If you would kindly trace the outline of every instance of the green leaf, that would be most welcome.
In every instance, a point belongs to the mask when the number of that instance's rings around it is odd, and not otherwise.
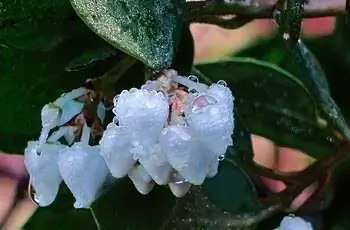
[[[183,15],[185,0],[118,0],[112,1],[102,0],[98,1],[82,0],[71,0],[72,5],[78,14],[87,25],[97,34],[114,46],[143,62],[151,68],[165,68],[170,66],[177,46],[177,41],[181,33],[183,19]]]
[[[98,47],[94,49],[90,49],[87,51],[79,55],[69,62],[67,66],[66,65],[65,70],[69,72],[74,71],[80,71],[89,67],[97,63],[97,62],[101,62],[109,59],[112,58],[120,57],[122,52],[116,50],[114,47],[106,45],[102,47]]]
[[[278,67],[268,63],[249,58],[228,58],[226,59],[205,63],[199,63],[196,67],[203,75],[204,80],[211,81],[225,80],[233,91],[236,98],[235,103],[237,110],[248,129],[249,132],[269,138],[281,146],[285,146],[299,149],[304,151],[315,158],[319,158],[326,154],[330,153],[334,146],[330,142],[330,138],[334,138],[331,131],[326,128],[319,125],[318,115],[319,113],[315,100],[305,86],[298,78]]]
[[[177,70],[179,75],[187,76],[191,73],[192,65],[193,67],[194,55],[194,42],[190,29],[189,25],[185,25],[183,28],[182,34],[179,46],[177,48],[171,68]]]
[[[250,213],[254,213],[260,209],[260,205],[258,197],[254,186],[248,176],[238,165],[231,161],[224,160],[220,165],[218,175],[212,178],[206,180],[203,184],[203,191],[206,196],[219,208],[226,211],[236,214]]]
[[[350,142],[350,129],[346,123],[344,118],[339,108],[331,96],[326,76],[318,61],[314,55],[300,39],[296,46],[291,52],[293,59],[296,63],[300,65],[301,71],[302,69],[305,83],[310,87],[308,87],[312,92],[318,103],[317,104],[322,114],[324,120],[326,120],[334,131],[339,133],[341,137],[338,138],[345,139]]]

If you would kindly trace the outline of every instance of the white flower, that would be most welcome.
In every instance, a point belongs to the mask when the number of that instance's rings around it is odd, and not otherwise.
[[[208,172],[209,164],[210,164],[208,156],[209,156],[208,152],[201,146],[198,140],[193,136],[189,127],[181,126],[169,126],[163,130],[162,134],[160,138],[160,143],[161,147],[166,154],[170,165],[183,177],[191,183],[195,185],[200,185],[203,183]]]
[[[144,147],[153,147],[157,142],[160,133],[166,123],[169,112],[169,107],[168,102],[164,95],[161,93],[154,91],[132,89],[128,91],[124,90],[119,96],[115,106],[116,118],[120,125],[128,127],[130,131],[130,133],[133,143],[142,145]]]
[[[128,174],[128,176],[131,180],[133,183],[135,187],[141,194],[145,195],[149,193],[154,187],[154,180],[153,182],[152,178],[146,171],[142,165],[138,165],[132,169]]]
[[[103,159],[100,155],[98,146],[90,146],[78,141],[72,147],[68,147],[60,151],[58,162],[59,170],[63,180],[72,193],[76,200],[74,204],[74,208],[88,208],[96,198],[108,174],[108,169]]]
[[[171,167],[166,161],[165,155],[157,145],[161,131],[165,125],[168,117],[169,109],[168,101],[162,93],[158,93],[154,91],[132,89],[129,91],[124,90],[119,96],[115,104],[114,112],[119,124],[109,124],[100,142],[101,150],[101,154],[104,158],[113,176],[117,178],[123,177],[130,171],[137,160],[141,162],[147,171],[158,184],[166,184],[170,173]]]
[[[65,147],[64,145],[56,144],[45,144],[41,147],[41,151],[39,154],[38,149],[39,146],[37,141],[29,141],[27,146],[24,152],[24,162],[27,170],[31,179],[31,184],[35,191],[36,200],[40,206],[48,206],[53,202],[57,195],[62,178],[61,178],[57,163],[59,151]]]
[[[216,101],[216,99],[210,96],[202,95],[195,98],[188,106],[185,110],[185,115],[188,126],[192,129],[194,133],[201,141],[206,148],[211,151],[217,156],[223,155],[226,151],[227,147],[232,143],[231,137],[233,133],[234,125],[233,111],[225,104],[221,104]]]
[[[41,111],[41,118],[42,128],[41,133],[39,139],[39,148],[45,143],[49,135],[50,130],[58,126],[60,126],[66,123],[70,120],[75,116],[80,113],[84,106],[84,104],[80,102],[73,100],[82,96],[88,92],[85,88],[78,88],[66,94],[61,95],[55,102],[44,105]]]
[[[132,145],[129,135],[129,129],[124,126],[118,126],[114,123],[110,123],[104,133],[100,142],[100,149],[101,149],[100,153],[104,159],[112,175],[117,178],[121,178],[127,175],[134,165],[136,161],[130,152]]]
[[[313,228],[310,222],[308,222],[301,218],[293,215],[289,215],[289,216],[284,217],[279,226],[278,230],[313,230]]]

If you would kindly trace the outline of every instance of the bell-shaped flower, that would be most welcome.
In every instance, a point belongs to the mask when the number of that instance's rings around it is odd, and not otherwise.
[[[197,185],[201,185],[204,181],[207,174],[210,162],[209,161],[209,155],[207,150],[203,148],[196,137],[192,133],[189,127],[181,126],[170,126],[164,129],[160,137],[160,142],[161,147],[166,154],[169,164],[183,177],[192,184]]]
[[[233,111],[234,107],[234,98],[230,89],[227,87],[225,82],[221,81],[217,82],[219,83],[213,84],[206,90],[206,95],[213,97],[218,103],[223,105],[227,106],[230,111]]]
[[[141,154],[137,153],[135,148],[135,150],[134,155],[142,165],[155,182],[160,185],[165,185],[168,183],[172,168],[168,162],[168,160],[166,154],[161,148],[159,144],[157,144],[151,149],[148,150],[150,151],[146,154],[141,153]]]
[[[141,194],[145,195],[151,192],[154,187],[155,184],[151,177],[147,172],[142,165],[136,165],[128,174],[128,176],[131,180],[135,187]]]
[[[185,113],[186,120],[188,125],[201,142],[209,151],[213,152],[217,157],[225,153],[227,148],[232,142],[231,137],[233,133],[234,125],[233,111],[228,108],[230,107],[224,104],[218,103],[216,99],[210,96],[205,95],[201,95],[197,97],[186,106]]]
[[[278,229],[279,230],[313,230],[313,227],[311,223],[304,220],[303,218],[292,215],[288,215],[283,218]]]
[[[59,151],[66,147],[63,145],[52,143],[54,144],[46,144],[42,145],[39,153],[38,151],[39,143],[36,141],[29,141],[27,146],[24,151],[24,162],[27,170],[31,179],[31,185],[34,189],[35,193],[35,199],[40,206],[48,206],[53,202],[57,195],[59,188],[59,186],[62,180],[57,163],[58,159]]]
[[[76,200],[74,204],[74,208],[88,208],[97,197],[104,182],[109,172],[107,167],[103,159],[99,153],[99,146],[90,146],[82,142],[77,142],[72,147],[68,147],[60,151],[58,162],[59,170],[63,180],[72,193]]]
[[[130,130],[124,126],[118,126],[112,122],[107,127],[100,141],[100,153],[104,159],[112,175],[117,178],[121,178],[127,175],[128,173],[133,167],[136,161],[133,156],[130,152],[132,145],[129,134]]]
[[[134,145],[140,145],[146,148],[152,148],[157,143],[159,135],[166,123],[169,112],[169,108],[168,101],[164,94],[159,92],[142,89],[132,89],[128,91],[125,90],[120,94],[117,100],[114,111],[116,115],[116,118],[121,126],[125,126],[129,128],[131,139]]]

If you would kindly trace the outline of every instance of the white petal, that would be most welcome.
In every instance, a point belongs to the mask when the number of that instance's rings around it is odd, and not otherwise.
[[[199,144],[195,137],[191,133],[188,127],[180,126],[171,126],[165,129],[160,138],[160,144],[162,149],[166,152],[169,163],[173,168],[177,171],[187,180],[191,183],[197,185],[202,184],[207,174],[209,165],[208,156],[204,150]]]
[[[75,127],[67,126],[67,131],[64,136],[65,139],[68,144],[68,145],[72,145],[75,139],[75,135],[74,133],[77,128]]]
[[[73,100],[71,100],[64,103],[61,108],[62,113],[59,120],[59,124],[57,125],[62,125],[68,122],[74,117],[80,113],[81,113],[82,110],[84,106],[85,105],[81,102],[80,102]]]
[[[42,108],[41,113],[41,117],[42,127],[47,129],[51,129],[57,126],[59,121],[60,113],[60,108],[51,103],[49,104],[47,104]]]
[[[198,106],[199,100],[200,102],[202,95],[191,104],[192,110],[186,110],[185,113],[186,117],[189,127],[193,130],[195,134],[205,146],[207,148],[216,155],[219,156],[225,153],[227,148],[232,142],[231,137],[233,133],[234,125],[233,111],[231,111],[225,106],[218,103]]]
[[[152,152],[151,151],[150,155],[145,157],[139,158],[139,161],[143,166],[147,172],[153,179],[156,183],[160,185],[164,185],[168,183],[172,168],[168,162],[165,152],[161,150],[160,146],[156,145]]]
[[[153,180],[152,179],[152,178],[146,171],[142,165],[138,165],[134,167],[128,174],[129,177],[133,183],[135,187],[141,194],[145,195],[151,192],[155,185]]]
[[[160,136],[159,142],[162,150],[166,153],[167,158],[169,162],[176,170],[180,170],[185,167],[186,167],[191,155],[192,147],[194,140],[189,132],[188,128],[181,126],[169,126],[163,130]]]
[[[234,98],[230,89],[227,87],[223,85],[219,84],[212,84],[206,92],[208,96],[211,96],[217,100],[219,104],[225,105],[227,106],[229,110],[233,110],[233,106]]]
[[[38,146],[38,142],[30,141],[27,146],[24,152],[24,162],[31,179],[31,183],[34,189],[36,194],[37,200],[40,206],[48,206],[53,202],[57,195],[62,178],[61,178],[57,163],[59,151],[60,150],[66,147],[62,145],[50,144],[45,144],[42,146],[40,155],[38,155],[37,150]]]
[[[75,89],[67,93],[62,94],[54,103],[57,106],[61,108],[62,108],[65,103],[69,101],[71,101],[80,97],[84,95],[88,92],[86,88],[82,87]]]
[[[174,196],[179,197],[183,197],[189,190],[191,186],[191,184],[184,180],[186,180],[186,179],[176,172],[173,172],[170,179],[171,181],[168,185],[170,189]]]
[[[115,109],[116,113],[116,117],[120,125],[126,126],[130,129],[133,141],[136,145],[139,144],[148,147],[153,147],[157,142],[159,135],[167,120],[169,107],[167,99],[162,93],[158,93],[154,91],[132,89],[129,91],[123,91],[119,96]]]
[[[284,217],[280,224],[279,230],[313,230],[312,224],[299,217],[295,216],[287,216],[285,217]]]
[[[132,168],[136,162],[133,158],[133,155],[129,152],[132,146],[128,134],[129,129],[122,126],[118,126],[113,123],[110,123],[104,133],[101,139],[100,144],[100,153],[104,159],[112,175],[117,178],[121,178],[127,175],[127,174]]]
[[[208,179],[209,178],[216,176],[218,172],[219,161],[217,157],[215,155],[214,157],[210,157],[209,160],[210,161],[209,164],[207,175]]]
[[[68,188],[69,188],[76,200],[74,204],[74,208],[88,208],[96,198],[108,174],[108,169],[103,159],[100,155],[98,146],[87,146],[80,143],[75,143],[72,147],[64,149],[60,152],[58,163],[61,175]]]
[[[101,121],[102,124],[104,124],[104,123],[106,112],[104,104],[101,102],[98,104],[97,111],[97,115]]]
[[[191,187],[191,184],[187,182],[182,182],[184,183],[170,183],[168,184],[170,189],[174,196],[178,197],[179,198],[185,196]]]

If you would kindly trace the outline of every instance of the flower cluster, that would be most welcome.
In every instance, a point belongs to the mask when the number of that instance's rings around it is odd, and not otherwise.
[[[219,160],[226,151],[227,147],[232,144],[231,136],[234,128],[233,109],[233,97],[229,88],[222,82],[208,86],[174,74],[171,79],[173,83],[181,84],[190,89],[180,103],[178,94],[157,81],[149,81],[140,89],[125,90],[115,98],[114,108],[115,118],[113,122],[109,124],[100,142],[101,154],[104,158],[113,176],[119,178],[128,175],[140,193],[145,194],[149,193],[155,184],[162,185],[169,184],[171,189],[176,196],[183,196],[188,190],[191,184],[196,185],[202,184],[206,177],[214,177],[217,173]]]
[[[282,220],[278,229],[276,230],[313,230],[313,227],[311,223],[306,221],[300,217],[299,217],[292,214],[291,215],[285,216]]]
[[[219,161],[224,157],[227,147],[233,144],[232,136],[234,128],[233,101],[232,93],[223,80],[209,86],[198,82],[197,78],[193,76],[187,77],[179,76],[176,71],[170,70],[154,81],[148,81],[139,89],[124,90],[114,98],[114,105],[113,112],[115,116],[112,122],[108,124],[98,145],[91,146],[89,141],[91,136],[91,128],[84,121],[79,140],[73,127],[68,126],[67,122],[80,114],[84,106],[78,99],[86,94],[86,89],[81,88],[64,95],[54,102],[44,106],[42,113],[42,131],[38,141],[30,141],[25,151],[25,163],[31,178],[31,183],[37,196],[38,205],[46,206],[52,203],[56,196],[61,182],[64,181],[76,199],[73,207],[80,208],[87,208],[97,197],[102,185],[110,175],[116,178],[129,177],[138,191],[143,194],[149,193],[155,185],[168,185],[173,194],[178,197],[184,196],[192,185],[201,185],[206,178],[215,176],[218,171]],[[100,120],[104,120],[104,108],[102,104],[98,109]],[[57,128],[56,132],[51,132],[52,128]]]

